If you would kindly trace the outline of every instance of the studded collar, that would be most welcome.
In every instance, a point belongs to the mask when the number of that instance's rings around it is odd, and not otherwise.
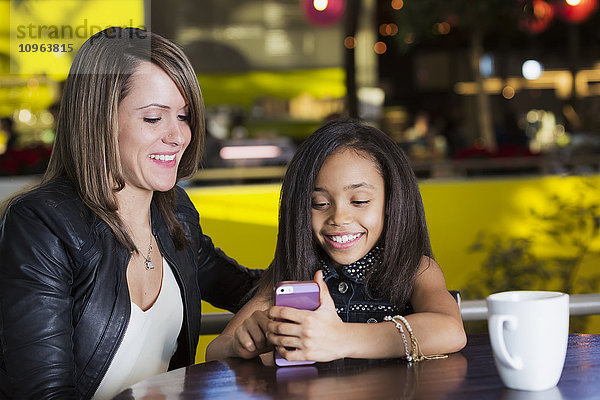
[[[383,249],[376,246],[360,259],[350,264],[341,266],[341,270],[342,274],[351,280],[357,283],[361,283],[364,282],[367,272],[372,268],[376,268],[381,264],[383,256]],[[339,278],[338,272],[335,268],[331,266],[329,260],[321,260],[321,266],[325,281],[332,277]]]

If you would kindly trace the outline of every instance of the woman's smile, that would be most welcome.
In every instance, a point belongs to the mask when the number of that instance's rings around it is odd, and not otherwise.
[[[177,166],[176,159],[178,152],[172,153],[149,154],[148,157],[149,158],[158,165],[162,167],[172,168]]]

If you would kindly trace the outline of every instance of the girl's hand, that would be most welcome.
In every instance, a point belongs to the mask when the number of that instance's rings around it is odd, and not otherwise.
[[[305,360],[325,362],[344,357],[347,338],[345,334],[346,326],[335,312],[335,306],[322,275],[322,271],[318,270],[314,278],[320,288],[320,306],[315,311],[301,310],[288,307],[274,306],[269,309],[268,315],[271,319],[267,326],[266,337],[276,348],[280,355],[289,361]],[[296,349],[294,350],[286,349],[286,347]]]
[[[272,346],[268,344],[265,334],[269,320],[266,311],[257,310],[239,326],[235,329],[231,343],[231,348],[233,356],[248,359],[253,358],[267,351],[272,350]]]

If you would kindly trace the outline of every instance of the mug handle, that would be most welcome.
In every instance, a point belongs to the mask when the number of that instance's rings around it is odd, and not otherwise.
[[[492,348],[496,357],[505,367],[520,370],[523,368],[523,362],[520,356],[513,357],[508,352],[504,338],[504,327],[509,331],[513,331],[518,327],[517,318],[512,315],[492,315],[489,320],[489,331]]]

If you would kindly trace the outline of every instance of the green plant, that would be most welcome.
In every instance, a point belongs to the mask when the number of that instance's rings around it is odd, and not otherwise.
[[[589,194],[598,194],[598,188],[590,182],[583,180],[567,196],[554,194],[547,196],[548,209],[542,211],[530,208],[530,219],[522,221],[531,228],[531,234],[526,237],[512,237],[480,232],[469,250],[473,252],[482,252],[486,255],[479,271],[471,276],[468,284],[460,291],[464,299],[481,299],[494,292],[513,290],[552,290],[565,292],[570,294],[596,292],[600,289],[600,273],[581,274],[584,264],[596,262],[600,252],[594,245],[600,237],[600,205],[595,198],[590,201]],[[585,331],[587,318],[571,319],[571,330],[577,332]]]

